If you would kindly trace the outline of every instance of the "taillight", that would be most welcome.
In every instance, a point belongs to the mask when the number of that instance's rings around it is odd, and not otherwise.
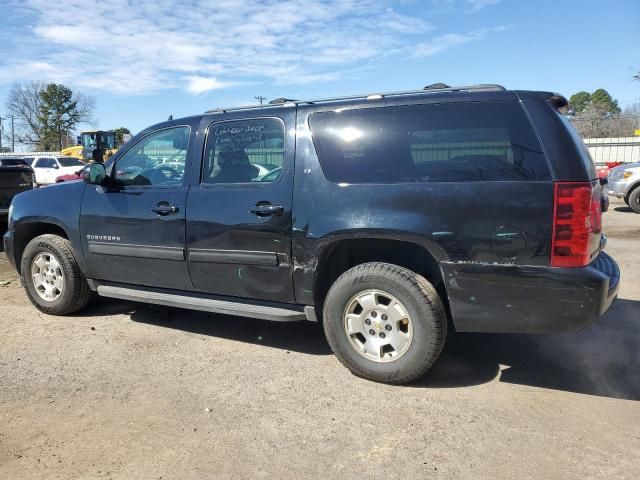
[[[596,190],[592,186],[590,182],[556,182],[554,189],[554,219],[551,261],[551,266],[562,267],[581,267],[587,265],[590,259],[590,242],[593,235],[601,232],[601,203]]]

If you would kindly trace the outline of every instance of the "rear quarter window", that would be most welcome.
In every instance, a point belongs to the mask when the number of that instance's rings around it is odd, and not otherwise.
[[[342,183],[458,182],[477,181],[542,181],[551,179],[549,167],[532,127],[518,103],[517,102],[477,102],[421,105],[359,109],[314,113],[309,119],[313,140],[324,174],[330,181]]]

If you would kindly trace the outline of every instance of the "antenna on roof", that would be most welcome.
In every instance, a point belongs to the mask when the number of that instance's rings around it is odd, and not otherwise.
[[[440,82],[432,84],[431,84],[424,87],[424,90],[428,90],[443,89],[451,88],[450,86],[444,83]]]
[[[264,104],[263,103],[267,98],[264,96],[262,96],[258,95],[260,96],[255,96],[254,98],[259,101],[260,105]]]
[[[168,118],[168,122],[169,121],[173,120],[173,116],[171,113]]]

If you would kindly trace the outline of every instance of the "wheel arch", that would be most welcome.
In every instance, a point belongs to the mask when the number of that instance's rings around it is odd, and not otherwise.
[[[317,313],[321,315],[324,299],[330,287],[338,277],[351,268],[364,263],[373,262],[382,262],[397,265],[413,271],[423,276],[435,287],[448,310],[448,302],[443,273],[438,260],[446,258],[443,251],[428,247],[415,241],[404,239],[393,239],[373,236],[344,239],[337,239],[324,246],[317,257],[317,266],[314,277],[313,291],[314,303]]]
[[[27,245],[30,241],[38,236],[46,234],[51,234],[59,236],[68,240],[70,239],[69,235],[63,227],[56,223],[49,221],[35,221],[31,222],[25,222],[14,226],[14,232],[13,253],[17,270],[20,274],[22,255]]]

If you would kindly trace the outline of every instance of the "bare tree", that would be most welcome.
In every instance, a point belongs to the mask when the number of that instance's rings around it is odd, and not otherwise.
[[[16,143],[28,146],[41,148],[48,147],[51,142],[49,129],[45,119],[43,119],[43,94],[50,84],[40,81],[35,81],[25,84],[14,84],[9,91],[6,103],[6,108],[15,118],[15,135]],[[80,93],[73,93],[72,101],[76,103],[74,117],[78,120],[74,123],[93,123],[93,113],[95,106],[95,101],[93,97]],[[68,139],[73,137],[70,129],[63,134],[60,147],[67,146]]]
[[[41,125],[38,119],[40,108],[42,101],[39,93],[46,87],[46,83],[39,81],[35,81],[23,85],[17,83],[12,86],[8,94],[6,105],[7,110],[15,116],[15,136],[17,143],[30,146],[38,145],[40,142]]]
[[[618,137],[625,137],[632,136],[640,121],[640,104],[633,104],[628,107],[621,113],[611,113],[601,106],[597,105],[590,105],[583,111],[570,118],[572,122],[582,137],[587,138]]]

